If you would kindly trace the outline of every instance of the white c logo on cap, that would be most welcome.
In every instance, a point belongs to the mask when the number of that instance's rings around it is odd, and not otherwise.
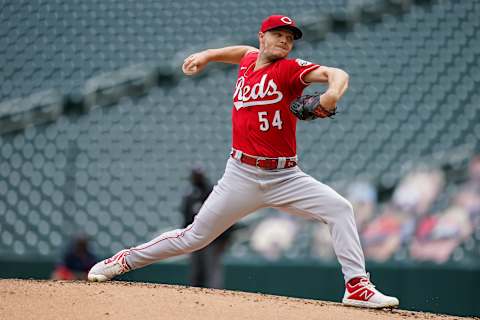
[[[288,24],[292,24],[292,20],[288,17],[285,16],[280,19],[283,23]]]

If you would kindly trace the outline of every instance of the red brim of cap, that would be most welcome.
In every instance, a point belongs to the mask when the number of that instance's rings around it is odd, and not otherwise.
[[[294,26],[291,26],[285,25],[283,26],[275,27],[267,30],[265,31],[269,31],[277,29],[286,29],[292,32],[294,36],[294,40],[298,40],[298,39],[302,38],[302,31],[298,28]]]

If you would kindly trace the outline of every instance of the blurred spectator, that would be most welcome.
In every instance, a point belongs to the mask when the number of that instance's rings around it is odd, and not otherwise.
[[[88,237],[82,234],[75,236],[71,243],[63,255],[61,261],[55,268],[51,277],[56,280],[87,280],[87,274],[90,269],[97,261],[97,257],[92,252],[89,247]]]
[[[391,201],[384,206],[384,211],[367,226],[363,230],[361,234],[366,258],[378,261],[384,261],[390,259],[396,252],[402,248],[407,248],[414,235],[416,227],[417,221],[430,211],[434,202],[438,197],[444,185],[444,178],[443,174],[439,169],[429,168],[420,168],[413,171],[401,180],[395,190]]]
[[[366,258],[378,261],[383,261],[387,260],[399,249],[403,242],[408,241],[410,230],[413,229],[411,225],[413,220],[411,213],[403,211],[399,208],[391,204],[385,206],[383,213],[375,219],[366,227],[361,235]]]
[[[445,180],[442,171],[436,168],[419,168],[413,171],[406,176],[402,180],[395,190],[393,196],[392,202],[397,206],[406,212],[410,212],[418,216],[420,216],[426,213],[430,210],[433,203],[437,198],[444,186]]]
[[[425,218],[420,222],[415,235],[415,240],[412,242],[410,250],[411,257],[417,260],[428,260],[443,263],[449,259],[456,248],[473,233],[474,227],[480,223],[479,219],[480,213],[480,156],[474,156],[469,164],[468,175],[467,181],[460,187],[460,191],[454,195],[449,208],[443,212]]]
[[[191,265],[190,274],[190,285],[198,287],[223,288],[224,284],[224,274],[223,270],[222,257],[229,244],[233,227],[231,227],[206,247],[190,254],[190,261]],[[202,166],[197,165],[191,169],[190,180],[191,185],[182,200],[181,209],[184,219],[184,228],[192,223],[196,214],[198,213],[201,207],[211,192],[213,188],[205,174]]]
[[[264,219],[259,223],[255,227],[250,240],[251,247],[265,258],[272,261],[277,260],[283,256],[283,254],[291,248],[295,239],[295,236],[298,230],[298,224],[294,219],[296,218],[286,215],[278,215],[270,217]]]
[[[453,200],[453,203],[465,209],[471,215],[472,219],[476,224],[480,223],[479,219],[480,213],[480,155],[476,155],[478,156],[473,157],[469,164],[468,177],[467,181],[463,184],[460,190]]]
[[[422,221],[417,230],[415,239],[412,242],[410,249],[410,254],[412,258],[422,261],[428,260],[440,263],[447,262],[455,248],[460,244],[472,233],[473,229],[469,219],[468,212],[460,207],[454,206],[449,208],[444,212],[428,219]]]

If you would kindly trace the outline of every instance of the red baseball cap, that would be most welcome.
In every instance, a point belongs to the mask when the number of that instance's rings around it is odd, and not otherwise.
[[[296,26],[296,22],[288,16],[280,15],[273,15],[268,17],[263,21],[261,25],[260,32],[265,32],[273,29],[282,28],[286,28],[292,31],[294,35],[294,39],[297,40],[302,37],[302,31]]]

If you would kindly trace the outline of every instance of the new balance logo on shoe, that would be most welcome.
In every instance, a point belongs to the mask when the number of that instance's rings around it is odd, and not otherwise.
[[[359,279],[355,279],[356,281],[351,280],[352,284],[350,282],[346,284],[346,288],[344,297],[342,301],[345,305],[360,307],[373,308],[393,308],[398,306],[399,302],[397,298],[384,295],[378,290],[375,287],[370,281],[368,277],[363,277]]]
[[[362,288],[355,294],[355,298],[362,299],[365,301],[368,301],[375,293],[372,291],[366,288]]]

